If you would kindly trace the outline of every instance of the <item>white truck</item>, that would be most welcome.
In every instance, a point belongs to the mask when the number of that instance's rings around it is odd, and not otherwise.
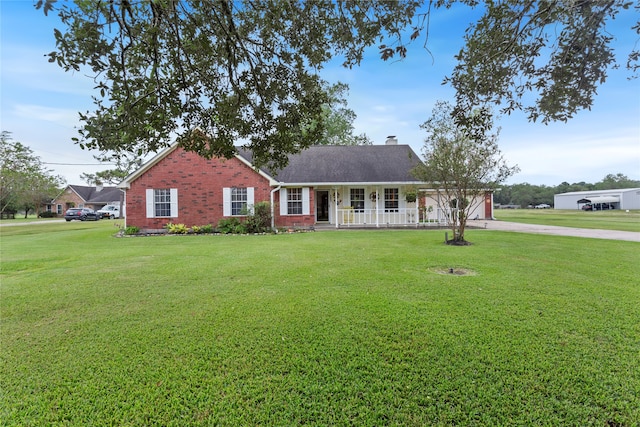
[[[101,215],[102,218],[106,218],[111,219],[119,218],[121,217],[120,212],[120,206],[118,205],[108,204],[103,207],[96,212]]]

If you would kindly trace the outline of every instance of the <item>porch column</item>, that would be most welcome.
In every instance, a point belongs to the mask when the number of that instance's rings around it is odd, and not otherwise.
[[[338,203],[338,189],[336,188],[334,188],[334,192],[335,212],[335,216],[336,228],[339,228],[339,222]]]
[[[376,227],[379,227],[379,219],[380,215],[379,210],[379,195],[378,188],[376,188]]]

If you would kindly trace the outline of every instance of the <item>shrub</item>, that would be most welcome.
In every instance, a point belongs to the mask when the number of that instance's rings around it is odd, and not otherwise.
[[[139,233],[139,227],[133,226],[127,226],[124,231],[124,234],[127,235],[134,235]]]
[[[186,234],[189,232],[189,228],[184,224],[180,223],[181,224],[176,224],[168,223],[165,228],[167,229],[169,234]]]
[[[220,233],[226,234],[237,233],[236,229],[241,225],[240,219],[233,217],[235,218],[224,218],[219,221],[217,227]]]
[[[210,234],[214,232],[214,228],[211,224],[207,224],[207,225],[198,226],[196,225],[191,227],[191,231],[195,234]]]
[[[220,233],[227,234],[235,234],[260,233],[270,231],[271,227],[271,205],[267,202],[259,202],[253,206],[252,211],[244,211],[243,214],[246,215],[246,219],[243,223],[239,218],[234,217],[221,219],[218,223],[217,228]]]
[[[248,215],[245,223],[246,231],[249,233],[260,233],[270,231],[271,227],[271,207],[269,202],[259,202],[253,206],[253,212]]]
[[[207,224],[200,227],[201,233],[206,234],[210,234],[214,232],[215,231],[213,226],[211,224]]]
[[[44,211],[46,212],[41,212],[38,216],[41,218],[53,218],[57,217],[57,214],[55,212],[49,211]]]

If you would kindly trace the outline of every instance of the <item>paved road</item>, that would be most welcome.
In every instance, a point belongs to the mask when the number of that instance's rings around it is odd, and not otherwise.
[[[0,227],[20,226],[27,225],[35,225],[55,223],[64,222],[66,221],[63,219],[50,219],[46,221],[25,221],[11,222],[11,220],[4,220],[0,221]]]
[[[556,226],[531,224],[526,224],[496,220],[490,220],[486,221],[480,220],[478,221],[471,221],[467,224],[475,228],[476,227],[481,228],[485,227],[490,230],[496,230],[528,233],[556,235],[580,237],[640,242],[640,232],[633,232],[610,230],[595,229],[575,228]]]

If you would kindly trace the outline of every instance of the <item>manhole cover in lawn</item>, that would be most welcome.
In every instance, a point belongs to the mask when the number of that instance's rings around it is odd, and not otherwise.
[[[430,270],[438,274],[456,276],[472,276],[477,274],[475,271],[467,268],[459,267],[434,267]]]

